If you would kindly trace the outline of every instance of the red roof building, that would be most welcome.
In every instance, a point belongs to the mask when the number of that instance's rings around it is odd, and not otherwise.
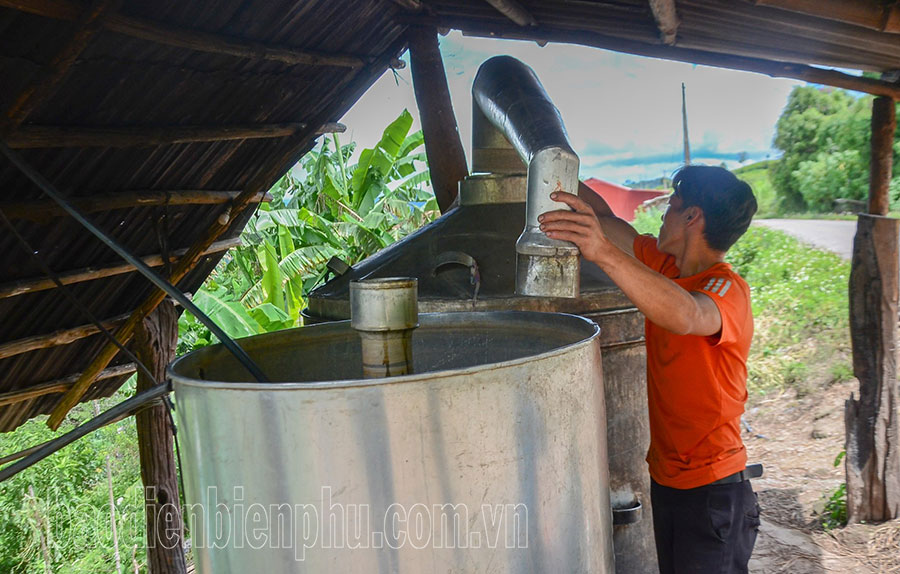
[[[594,178],[589,178],[583,182],[606,201],[616,216],[626,221],[633,221],[638,207],[646,201],[667,194],[667,190],[654,190],[634,189]]]

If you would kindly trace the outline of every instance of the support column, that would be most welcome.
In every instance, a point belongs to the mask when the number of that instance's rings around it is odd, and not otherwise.
[[[872,145],[869,199],[869,214],[860,214],[854,245],[850,282],[850,325],[854,371],[860,383],[858,401],[852,396],[845,404],[847,505],[849,522],[890,520],[900,516],[900,423],[898,419],[897,346],[898,308],[898,243],[900,239],[900,221],[887,217],[889,202],[888,190],[892,170],[893,136],[896,124],[894,100],[882,96],[874,101],[872,119]]]
[[[464,151],[458,131],[458,126],[452,105],[446,76],[439,48],[436,29],[432,27],[410,27],[408,32],[411,68],[415,94],[421,120],[432,185],[440,210],[443,214],[448,210],[458,194],[458,183],[469,174]]]
[[[145,488],[145,500],[148,567],[150,574],[185,574],[186,570],[183,548],[183,528],[172,434],[169,417],[165,405],[157,405],[137,413],[136,423],[140,455],[142,481]],[[139,324],[135,332],[134,350],[137,357],[151,372],[158,381],[165,380],[165,367],[174,358],[178,335],[177,315],[174,305],[166,299]],[[138,370],[137,392],[150,388],[154,383]]]

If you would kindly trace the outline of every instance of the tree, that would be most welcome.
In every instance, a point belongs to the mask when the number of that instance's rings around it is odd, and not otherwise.
[[[869,95],[857,98],[843,90],[801,86],[793,89],[786,106],[776,125],[775,146],[784,152],[781,160],[774,165],[771,174],[782,211],[799,211],[809,208],[821,211],[829,211],[835,198],[862,199],[866,197],[868,186],[870,124],[872,99]],[[900,165],[895,161],[894,176],[900,175]]]

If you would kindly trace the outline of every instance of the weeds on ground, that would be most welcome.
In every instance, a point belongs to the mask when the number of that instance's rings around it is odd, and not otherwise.
[[[825,495],[827,499],[824,507],[822,524],[824,529],[828,531],[832,529],[842,527],[847,524],[847,502],[846,483],[841,483],[835,491],[829,495]],[[842,450],[835,459],[834,463],[834,467],[839,467],[847,452]]]
[[[762,392],[795,386],[802,393],[806,384],[820,379],[829,381],[848,376],[844,358],[849,352],[849,313],[847,291],[850,265],[837,255],[807,247],[784,233],[754,225],[731,249],[727,259],[750,286],[752,306],[756,324],[754,339],[748,363],[748,385],[751,391]]]

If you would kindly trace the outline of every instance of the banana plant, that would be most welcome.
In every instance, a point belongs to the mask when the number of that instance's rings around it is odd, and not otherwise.
[[[308,153],[269,191],[274,200],[262,204],[241,233],[242,244],[229,252],[195,297],[195,302],[221,324],[231,336],[239,337],[298,325],[308,292],[327,278],[326,262],[335,255],[352,265],[411,233],[438,215],[437,205],[431,190],[421,131],[410,133],[413,118],[405,109],[384,131],[374,147],[360,151],[357,163],[350,164],[356,143],[341,144],[338,134],[333,134]],[[186,314],[181,324],[187,348],[210,343],[210,336],[196,320]]]

